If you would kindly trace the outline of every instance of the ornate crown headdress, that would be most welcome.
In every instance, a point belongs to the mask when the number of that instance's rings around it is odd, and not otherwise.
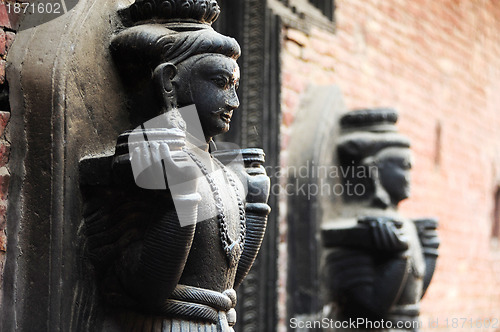
[[[342,130],[347,131],[355,130],[359,131],[382,132],[397,131],[395,124],[398,119],[398,114],[396,110],[389,108],[373,108],[371,109],[359,109],[348,112],[341,117],[340,122]]]
[[[338,148],[338,153],[349,160],[360,160],[373,155],[385,148],[391,147],[410,148],[410,140],[405,136],[397,132],[396,123],[398,119],[398,114],[396,110],[388,108],[374,108],[372,109],[365,109],[355,110],[347,113],[341,117],[340,122],[341,128],[343,133],[339,139]]]
[[[137,0],[132,5],[120,11],[120,15],[124,24],[128,26],[144,23],[199,23],[210,25],[217,20],[220,13],[220,8],[216,0]]]

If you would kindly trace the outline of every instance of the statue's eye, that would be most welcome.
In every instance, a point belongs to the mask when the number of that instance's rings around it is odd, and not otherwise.
[[[412,165],[410,161],[405,161],[404,163],[403,161],[402,168],[406,170],[410,170],[412,167]]]
[[[218,87],[222,88],[226,88],[227,85],[229,81],[226,77],[222,76],[217,76],[211,79]]]

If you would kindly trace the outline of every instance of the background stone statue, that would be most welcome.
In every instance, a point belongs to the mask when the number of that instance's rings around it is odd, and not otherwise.
[[[239,80],[239,69],[236,62],[241,50],[235,40],[215,32],[210,24],[218,18],[220,10],[215,0],[190,1],[174,0],[139,0],[119,13],[125,27],[112,38],[110,50],[130,97],[129,110],[130,129],[119,136],[114,155],[88,158],[82,161],[81,169],[85,179],[95,168],[108,169],[109,180],[82,183],[85,225],[89,254],[97,272],[101,293],[105,299],[108,312],[105,331],[231,331],[236,321],[236,289],[252,266],[262,241],[270,208],[266,203],[269,195],[269,180],[263,167],[264,153],[259,149],[217,151],[211,138],[228,131],[231,119],[239,104],[236,92]],[[192,115],[199,122],[186,119]]]
[[[419,313],[419,303],[431,280],[435,267],[439,242],[436,231],[437,221],[431,218],[412,220],[402,217],[397,210],[398,203],[410,196],[410,172],[412,164],[409,139],[396,132],[397,113],[390,109],[367,109],[347,113],[340,120],[341,134],[337,147],[339,164],[344,174],[342,181],[344,188],[343,204],[338,219],[323,221],[322,234],[324,248],[323,259],[323,273],[324,283],[329,293],[325,302],[334,303],[336,319],[342,321],[352,318],[365,318],[373,322],[390,321],[394,330],[416,331]],[[366,323],[365,330],[372,330],[378,327]],[[355,192],[347,188],[359,187]]]

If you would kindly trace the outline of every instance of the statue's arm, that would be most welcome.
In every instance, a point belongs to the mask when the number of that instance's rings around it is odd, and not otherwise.
[[[363,317],[377,319],[385,317],[392,305],[396,302],[408,276],[406,251],[408,244],[397,226],[391,220],[384,218],[363,218],[355,228],[340,230],[341,234],[336,234],[335,230],[323,230],[323,242],[328,245],[325,250],[323,274],[324,282],[329,292],[329,298],[340,306],[344,316],[349,317]],[[325,241],[328,236],[336,236],[335,241]],[[340,239],[342,243],[340,247],[334,246]]]
[[[143,305],[153,310],[160,310],[163,303],[170,295],[180,279],[194,238],[198,207],[201,197],[196,191],[197,185],[196,180],[186,184],[177,181],[175,191],[171,186],[164,190],[145,190],[131,184],[129,176],[128,181],[122,189],[129,188],[132,195],[137,195],[136,199],[145,203],[148,208],[142,215],[145,229],[142,241],[138,241],[126,247],[121,256],[121,264],[124,268],[118,267],[118,274],[125,290]],[[193,178],[194,174],[193,166],[185,156],[175,156],[175,162],[167,146],[160,144],[147,153],[138,153],[141,158],[152,158],[152,162],[163,162],[163,167],[169,171],[168,179]],[[123,169],[131,169],[130,158],[115,158],[113,169],[119,173],[123,173]],[[115,181],[127,180],[127,177],[115,177]],[[167,187],[172,181],[165,181]]]
[[[176,211],[172,208],[159,208],[149,218],[142,243],[128,246],[121,257],[121,265],[129,267],[125,269],[120,269],[119,277],[126,291],[130,293],[134,299],[138,300],[141,304],[153,310],[159,310],[176,286],[181,276],[191,247],[195,232],[195,224],[181,227]]]
[[[247,178],[248,192],[246,199],[246,231],[244,247],[238,266],[234,285],[234,289],[238,287],[246,276],[253,265],[262,243],[266,229],[268,216],[271,210],[267,202],[269,196],[270,180],[266,173],[264,168],[261,166],[246,169],[246,175],[242,178]]]
[[[424,219],[417,219],[413,220],[417,230],[419,238],[423,251],[426,266],[423,285],[422,297],[424,296],[427,289],[432,279],[436,266],[438,255],[438,249],[440,242],[437,231],[438,221],[432,218],[426,218]]]
[[[379,319],[384,318],[397,299],[407,277],[407,258],[401,255],[386,259],[381,263],[377,262],[381,259],[360,249],[325,249],[325,265],[323,271],[326,285],[329,292],[329,298],[338,304],[345,317]]]

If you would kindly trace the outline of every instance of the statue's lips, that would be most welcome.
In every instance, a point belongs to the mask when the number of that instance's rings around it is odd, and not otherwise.
[[[231,110],[232,111],[227,111],[222,113],[220,116],[221,119],[227,123],[229,123],[230,122],[232,117],[233,111]]]

